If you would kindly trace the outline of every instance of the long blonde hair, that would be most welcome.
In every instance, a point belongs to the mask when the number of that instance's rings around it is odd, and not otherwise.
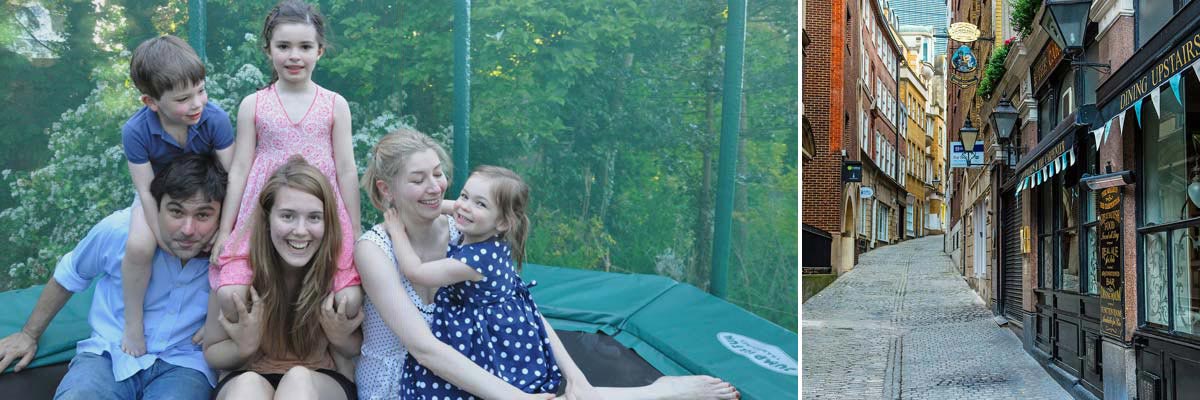
[[[341,227],[337,216],[336,199],[331,185],[321,172],[298,155],[292,157],[269,178],[260,195],[253,219],[253,230],[250,242],[249,260],[254,274],[252,285],[263,296],[264,318],[263,336],[285,340],[263,340],[263,352],[273,358],[284,358],[289,353],[302,358],[308,356],[320,342],[313,333],[320,331],[319,316],[322,300],[331,291],[336,265],[337,250],[341,248]],[[304,268],[304,275],[299,293],[290,293],[283,275],[288,268],[273,245],[271,238],[269,217],[280,190],[285,187],[312,195],[322,201],[324,217],[324,236],[314,256]]]
[[[530,199],[530,188],[518,174],[506,168],[488,165],[481,165],[472,171],[472,176],[479,175],[491,179],[493,183],[491,195],[495,202],[499,213],[500,221],[508,223],[509,227],[503,234],[503,239],[507,241],[512,251],[512,258],[516,265],[516,270],[520,273],[525,256],[525,244],[530,227],[527,211]]]
[[[368,166],[361,179],[360,185],[367,193],[369,199],[376,209],[386,211],[389,207],[376,184],[378,180],[390,185],[392,179],[405,173],[404,168],[412,155],[427,150],[433,150],[441,162],[443,171],[449,185],[452,168],[447,153],[439,143],[427,135],[411,128],[401,128],[383,136],[371,151]]]

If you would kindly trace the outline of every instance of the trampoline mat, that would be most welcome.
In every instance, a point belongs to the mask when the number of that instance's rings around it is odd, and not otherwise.
[[[593,386],[622,387],[631,387],[648,385],[663,375],[635,353],[607,335],[596,333],[586,333],[556,330],[557,334],[571,356]],[[41,400],[50,400],[67,369],[68,363],[64,362],[25,370],[19,373],[6,373],[0,376],[0,397],[8,399]]]
[[[632,387],[648,385],[664,375],[652,366],[635,352],[609,336],[601,333],[587,333],[559,330],[555,329],[556,333],[572,358],[593,386],[616,387]]]
[[[6,373],[0,376],[0,397],[8,399],[39,400],[48,400],[52,399],[56,388],[67,371],[68,361],[25,370],[18,373]]]

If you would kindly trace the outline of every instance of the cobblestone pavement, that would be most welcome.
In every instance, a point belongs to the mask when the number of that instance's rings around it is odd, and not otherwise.
[[[991,313],[952,267],[950,257],[942,252],[942,236],[932,236],[883,247],[862,255],[856,268],[840,277],[831,285],[802,305],[802,398],[807,399],[1065,399],[1072,398],[1022,348],[1019,338],[1009,330],[994,324]]]

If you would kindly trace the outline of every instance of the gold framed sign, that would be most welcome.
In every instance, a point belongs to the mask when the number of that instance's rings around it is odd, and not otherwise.
[[[948,35],[951,39],[961,43],[968,43],[976,41],[980,36],[981,32],[975,25],[968,22],[955,22],[957,23],[950,24],[947,30]]]

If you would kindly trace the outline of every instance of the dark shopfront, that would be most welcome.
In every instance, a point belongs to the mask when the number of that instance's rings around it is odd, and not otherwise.
[[[1149,13],[1138,13],[1138,50],[1100,89],[1101,115],[1108,119],[1123,114],[1126,143],[1133,141],[1136,160],[1137,242],[1137,325],[1132,336],[1137,368],[1136,391],[1138,399],[1200,399],[1200,83],[1192,66],[1200,56],[1200,4],[1177,2],[1171,12],[1157,20]],[[1161,30],[1145,29],[1156,24]]]
[[[1032,292],[1034,311],[1023,317],[1022,332],[1030,352],[1062,384],[1080,397],[1103,397],[1102,316],[1098,284],[1098,217],[1094,193],[1080,180],[1086,175],[1100,172],[1094,137],[1088,133],[1088,127],[1076,124],[1079,104],[1093,104],[1098,75],[1087,70],[1076,75],[1052,41],[1048,41],[1040,56],[1034,60],[1030,75],[1037,88],[1035,95],[1038,106],[1038,144],[1023,156],[1016,169],[1017,173],[1006,185],[1015,185],[1029,210],[1027,227],[1037,263],[1028,266],[1037,270]]]

